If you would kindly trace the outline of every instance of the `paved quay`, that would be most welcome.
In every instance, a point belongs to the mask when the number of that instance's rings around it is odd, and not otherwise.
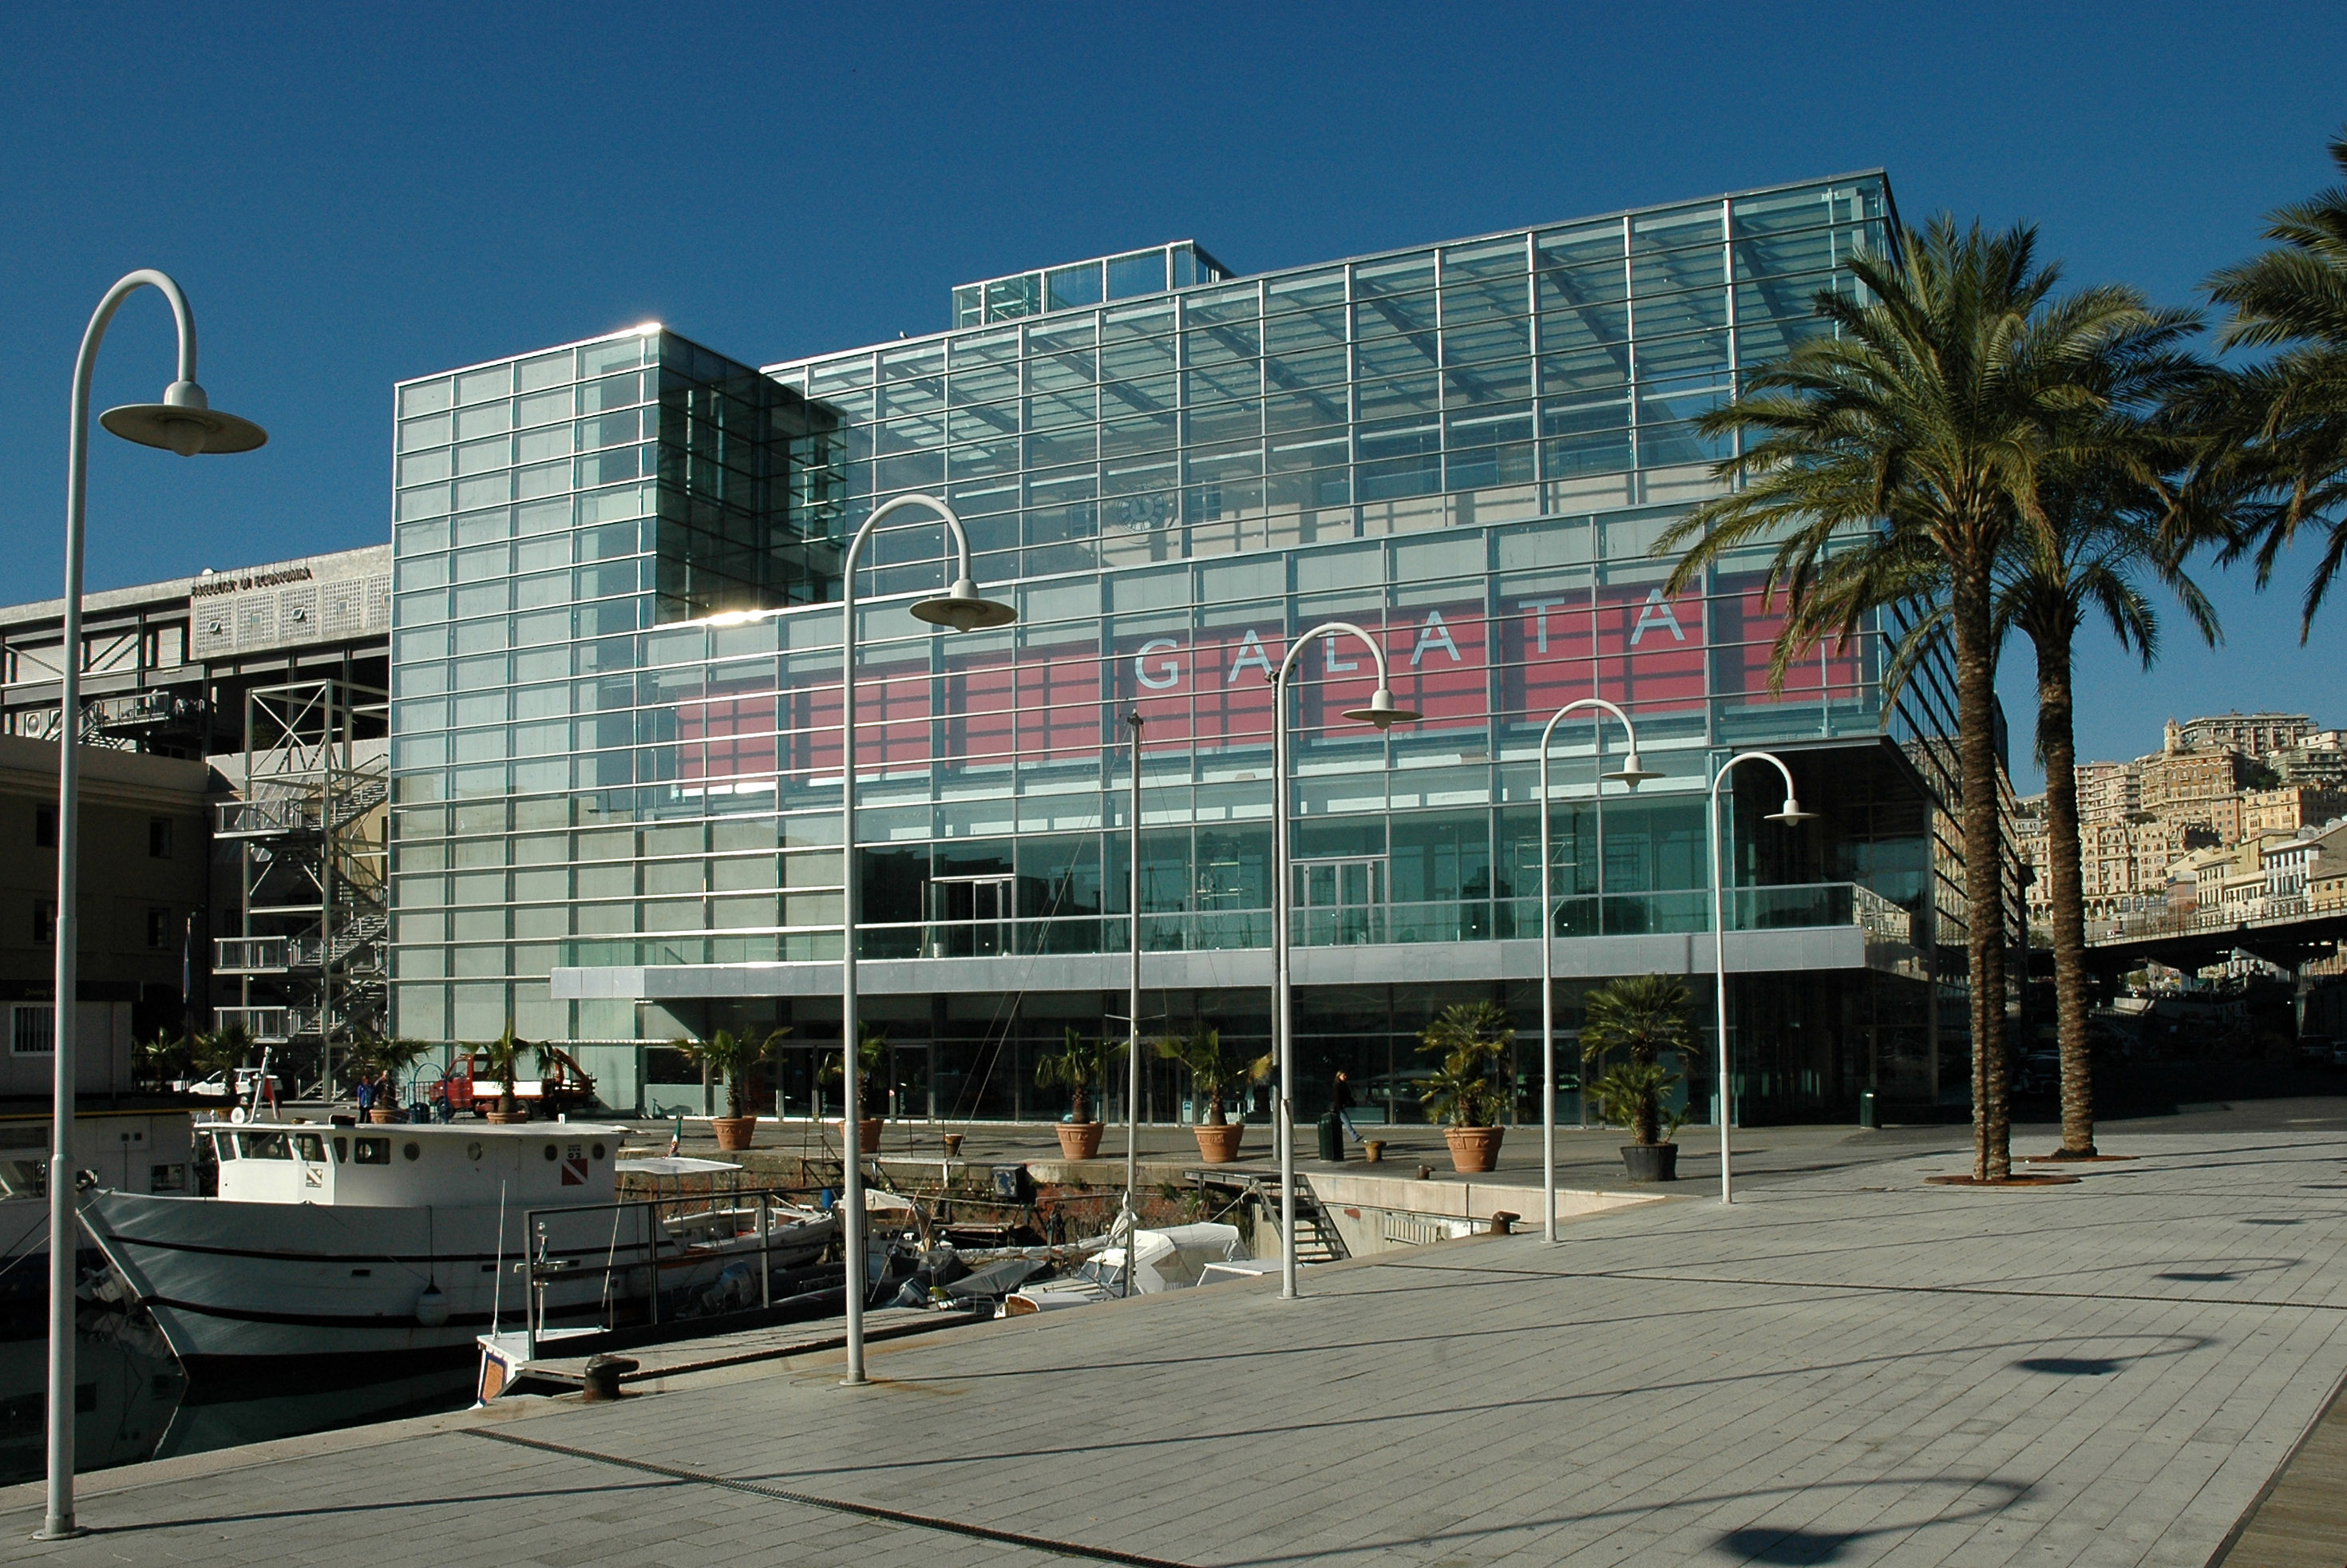
[[[2347,1372],[2347,1144],[2333,1108],[2256,1127],[2109,1132],[2105,1150],[2139,1158],[2085,1168],[2076,1185],[2025,1192],[1925,1186],[1963,1162],[1904,1150],[1757,1185],[1730,1210],[1698,1186],[1680,1201],[1576,1221],[1555,1248],[1532,1236],[1465,1241],[1310,1272],[1299,1302],[1252,1283],[1015,1319],[873,1348],[874,1388],[841,1389],[835,1353],[682,1378],[618,1405],[533,1402],[106,1472],[83,1481],[84,1540],[36,1544],[37,1486],[0,1492],[0,1560],[63,1563],[298,1563],[358,1553],[374,1568],[480,1563],[1032,1564],[1077,1557],[1187,1563],[2207,1563],[2257,1502]]]

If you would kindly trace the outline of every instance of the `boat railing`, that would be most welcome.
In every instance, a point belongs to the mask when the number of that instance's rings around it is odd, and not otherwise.
[[[741,1261],[757,1260],[759,1307],[774,1306],[774,1244],[782,1222],[805,1217],[815,1193],[805,1188],[727,1186],[692,1193],[667,1192],[603,1203],[534,1207],[524,1212],[519,1241],[524,1253],[512,1266],[525,1280],[526,1325],[533,1348],[546,1327],[548,1287],[600,1278],[600,1326],[607,1332],[635,1322],[657,1327],[662,1315],[661,1273],[705,1263],[709,1247],[757,1236],[758,1247],[739,1249]]]

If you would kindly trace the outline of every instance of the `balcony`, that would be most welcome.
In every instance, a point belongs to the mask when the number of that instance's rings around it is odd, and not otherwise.
[[[1293,941],[1299,949],[1362,946],[1445,946],[1539,938],[1539,899],[1501,897],[1317,907],[1293,911]],[[1085,915],[866,924],[859,954],[865,959],[977,958],[1122,954],[1132,938],[1126,917]],[[778,932],[573,939],[564,945],[563,967],[591,968],[831,962],[839,958],[839,933],[835,926]],[[1729,930],[1748,932],[1859,927],[1869,950],[1912,947],[1909,913],[1870,889],[1849,882],[1735,888],[1727,898]],[[1707,888],[1560,899],[1556,937],[1562,941],[1597,937],[1683,936],[1710,931],[1711,896]],[[1235,908],[1143,915],[1142,948],[1151,953],[1245,951],[1269,948],[1269,910]]]
[[[292,939],[282,936],[271,937],[216,938],[213,969],[219,975],[274,975],[285,972],[294,958]]]

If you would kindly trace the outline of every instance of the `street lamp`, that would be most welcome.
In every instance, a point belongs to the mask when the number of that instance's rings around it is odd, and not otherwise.
[[[1761,750],[1732,755],[1719,768],[1710,785],[1707,830],[1711,839],[1713,861],[1712,925],[1715,936],[1716,1024],[1718,1040],[1718,1128],[1721,1162],[1721,1199],[1724,1204],[1733,1203],[1730,1163],[1731,1091],[1728,1023],[1728,989],[1725,959],[1725,886],[1727,872],[1721,832],[1720,787],[1738,764],[1762,760],[1774,766],[1783,778],[1786,794],[1781,808],[1764,819],[1792,826],[1813,819],[1819,815],[1800,808],[1790,770],[1777,755]]]
[[[1625,729],[1630,747],[1621,767],[1611,773],[1602,772],[1602,730],[1597,733],[1598,777],[1595,788],[1597,889],[1600,934],[1604,930],[1604,861],[1603,829],[1603,784],[1610,780],[1633,787],[1662,774],[1643,768],[1634,723],[1624,710],[1605,699],[1592,697],[1569,702],[1548,721],[1541,738],[1539,765],[1542,1011],[1543,1238],[1556,1243],[1555,1107],[1556,1064],[1553,996],[1553,947],[1554,905],[1551,886],[1553,857],[1551,845],[1551,747],[1557,723],[1576,711],[1594,710],[1611,714]]]
[[[1374,724],[1380,731],[1421,716],[1398,706],[1389,689],[1387,658],[1379,641],[1355,624],[1328,620],[1296,637],[1274,676],[1274,825],[1273,889],[1274,1028],[1278,1086],[1274,1105],[1282,1184],[1282,1298],[1297,1296],[1296,1280],[1294,1129],[1292,1108],[1293,1061],[1289,963],[1288,769],[1286,696],[1291,674],[1304,649],[1317,639],[1342,634],[1355,637],[1369,648],[1377,666],[1377,684],[1368,707],[1343,711],[1345,719]]]
[[[77,907],[79,684],[89,393],[97,353],[113,316],[128,297],[144,286],[163,292],[174,313],[178,335],[178,374],[159,404],[125,405],[103,412],[99,423],[121,438],[188,456],[250,451],[266,443],[266,432],[250,421],[211,410],[196,377],[197,341],[191,308],[176,282],[159,271],[141,269],[124,275],[106,292],[87,325],[76,360],[71,394],[59,721],[58,887],[54,925],[53,1128],[48,1175],[50,1207],[49,1333],[46,1401],[46,1509],[39,1539],[58,1539],[80,1533],[74,1520],[75,1291],[78,1234],[72,1139],[76,1096]]]
[[[1141,1045],[1142,886],[1141,849],[1142,784],[1141,769],[1144,718],[1137,707],[1126,715],[1132,741],[1129,822],[1128,1121],[1123,1207],[1125,1262],[1122,1295],[1130,1296],[1134,1276],[1137,1223],[1137,1131],[1141,1102]]]
[[[942,501],[921,493],[895,497],[876,509],[853,537],[842,566],[842,751],[843,944],[842,970],[844,1292],[846,1313],[847,1385],[866,1383],[864,1329],[866,1217],[860,1163],[861,1082],[856,980],[860,881],[856,856],[855,720],[856,561],[866,541],[886,519],[904,508],[920,507],[932,510],[946,526],[957,550],[958,573],[946,593],[917,601],[909,611],[918,620],[960,631],[1005,627],[1018,619],[1014,607],[982,597],[972,577],[968,536],[958,516]]]

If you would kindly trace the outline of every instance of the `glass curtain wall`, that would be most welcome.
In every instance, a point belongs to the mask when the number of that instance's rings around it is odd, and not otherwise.
[[[1654,547],[1724,455],[1692,425],[1750,367],[1818,329],[1812,295],[1850,287],[1849,256],[1888,242],[1888,189],[1866,176],[1123,299],[1068,294],[1052,313],[746,373],[668,333],[630,334],[405,384],[399,389],[395,889],[398,1028],[423,1038],[487,1039],[511,1019],[525,1036],[657,1044],[686,1023],[651,1005],[549,998],[550,967],[823,959],[838,953],[841,883],[836,581],[839,540],[892,495],[944,495],[969,524],[981,582],[1019,600],[1015,628],[943,638],[908,618],[903,598],[938,584],[943,536],[926,525],[880,535],[861,583],[860,865],[872,956],[1120,951],[1126,941],[1125,713],[1144,716],[1143,942],[1163,951],[1268,941],[1270,670],[1294,634],[1333,616],[1371,630],[1421,722],[1385,735],[1340,720],[1371,679],[1358,646],[1319,646],[1304,664],[1296,800],[1301,899],[1334,939],[1474,942],[1538,930],[1534,743],[1549,712],[1583,694],[1631,707],[1662,780],[1606,804],[1602,857],[1590,798],[1598,737],[1587,724],[1560,729],[1557,828],[1565,933],[1699,930],[1707,919],[1701,784],[1725,747],[1894,742],[1928,783],[1944,787],[1945,674],[1932,671],[1886,715],[1875,636],[1819,649],[1772,692],[1766,675],[1779,612],[1760,592],[1761,560],[1732,561],[1676,597]],[[1868,829],[1829,828],[1787,881],[1878,886],[1962,948],[1937,816],[1875,850]]]

